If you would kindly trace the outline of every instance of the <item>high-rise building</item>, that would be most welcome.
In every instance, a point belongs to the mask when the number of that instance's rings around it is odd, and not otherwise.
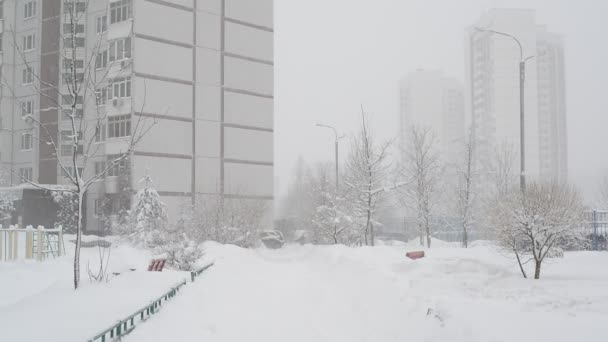
[[[509,145],[515,153],[514,165],[519,169],[520,161],[520,75],[519,70],[520,50],[516,41],[509,37],[486,30],[492,30],[512,35],[521,43],[523,59],[534,55],[525,64],[524,112],[525,142],[525,172],[528,178],[536,179],[564,181],[567,177],[567,149],[565,98],[565,86],[562,38],[558,35],[547,31],[536,23],[535,11],[523,9],[492,9],[483,15],[475,25],[467,29],[465,54],[466,72],[466,105],[467,122],[473,128],[477,141],[480,163],[489,162],[500,146]]]
[[[399,94],[399,141],[401,151],[406,151],[408,147],[408,138],[412,125],[425,129],[430,129],[436,141],[438,151],[441,155],[443,161],[448,163],[454,162],[460,147],[464,143],[465,125],[463,95],[463,85],[455,79],[444,76],[441,71],[433,70],[418,70],[410,73],[401,80]]]
[[[94,184],[87,196],[87,230],[100,229],[99,213],[109,211],[112,215],[129,204],[142,176],[149,174],[168,208],[169,216],[175,219],[181,207],[194,201],[204,201],[220,194],[226,200],[266,202],[266,222],[272,222],[273,177],[273,0],[93,0],[89,1],[35,0],[0,0],[0,72],[2,76],[0,103],[0,163],[11,171],[10,186],[21,183],[21,176],[43,184],[65,184],[67,175],[57,161],[71,154],[69,138],[70,125],[64,114],[71,67],[77,68],[79,78],[97,80],[78,102],[77,111],[81,122],[95,122],[101,116],[106,119],[90,133],[83,133],[85,140],[94,141],[94,153],[82,151],[88,158],[84,175],[95,173],[124,150],[139,125],[149,127],[128,158]],[[38,125],[22,119],[32,115],[48,129],[58,145],[58,156],[43,138]],[[76,31],[76,38],[72,42],[70,31]]]

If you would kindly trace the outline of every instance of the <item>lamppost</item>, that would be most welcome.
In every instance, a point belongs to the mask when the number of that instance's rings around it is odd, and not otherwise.
[[[520,53],[519,72],[520,104],[520,190],[524,193],[526,188],[525,169],[525,145],[524,102],[525,76],[525,63],[536,56],[529,56],[524,58],[523,53],[523,48],[521,42],[514,36],[506,33],[493,30],[475,27],[476,30],[483,32],[487,32],[504,36],[513,39],[518,45]]]
[[[335,127],[329,125],[319,124],[317,122],[316,126],[326,128],[332,129],[334,133],[335,137],[335,173],[336,191],[338,190],[339,186],[339,172],[338,151],[338,143],[339,139],[337,131]]]

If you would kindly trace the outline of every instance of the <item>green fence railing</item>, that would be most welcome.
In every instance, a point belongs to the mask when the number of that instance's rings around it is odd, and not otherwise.
[[[211,263],[197,270],[191,272],[191,282],[194,282],[196,278],[197,277],[201,274],[207,269],[214,265],[214,263]]]
[[[164,294],[154,300],[148,305],[138,310],[125,318],[120,320],[109,328],[99,333],[87,341],[90,342],[101,342],[120,341],[122,336],[129,334],[135,327],[137,323],[145,321],[152,315],[158,312],[163,303],[171,299],[177,295],[182,287],[186,285],[188,281],[184,280],[177,284]],[[192,282],[206,270],[214,264],[212,263],[190,273]]]

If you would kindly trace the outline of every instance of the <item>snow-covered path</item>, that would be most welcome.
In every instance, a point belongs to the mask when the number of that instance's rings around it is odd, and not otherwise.
[[[365,248],[292,246],[276,251],[264,250],[246,250],[235,247],[209,244],[206,257],[216,264],[210,269],[148,323],[141,325],[128,337],[129,341],[265,341],[400,341],[417,339],[424,341],[608,341],[608,331],[602,327],[608,312],[608,253],[571,253],[546,268],[546,279],[534,282],[521,279],[511,261],[485,247],[468,249],[442,248],[431,250],[427,258],[414,262],[403,257],[404,248],[390,247]]]

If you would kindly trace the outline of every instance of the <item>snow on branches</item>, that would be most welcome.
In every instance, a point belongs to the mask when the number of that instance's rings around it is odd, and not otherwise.
[[[581,228],[583,223],[583,208],[582,201],[577,190],[569,185],[555,182],[545,183],[532,182],[528,184],[524,192],[516,188],[497,199],[491,218],[499,243],[508,250],[514,253],[518,261],[523,276],[528,277],[522,265],[527,261],[533,261],[535,266],[534,273],[534,279],[540,278],[542,263],[547,256],[551,256],[560,252],[561,248],[579,246],[585,243]]]

